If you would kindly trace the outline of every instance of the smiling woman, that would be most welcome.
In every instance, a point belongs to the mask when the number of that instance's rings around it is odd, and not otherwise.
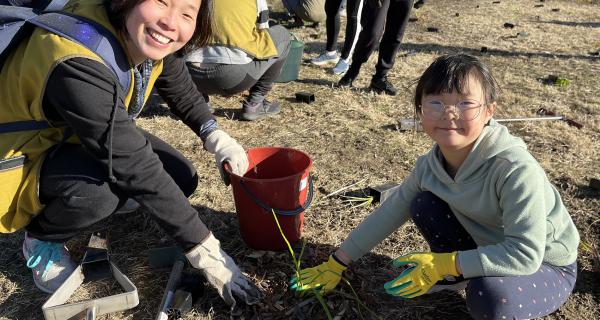
[[[114,1],[106,1],[106,5],[109,19],[112,25],[132,41],[138,36],[143,37],[147,27],[174,42],[173,46],[179,46],[178,51],[182,46],[185,53],[206,44],[212,32],[212,16],[213,0],[186,0],[182,1],[166,0],[116,0]],[[191,28],[191,35],[185,42],[174,37],[173,32],[178,33],[178,37],[185,37]],[[136,40],[140,42],[136,47],[141,50],[143,40]],[[128,17],[137,14],[137,18]]]
[[[182,59],[173,54],[187,47],[191,48],[205,44],[210,33],[212,0],[125,0],[121,1],[73,0],[67,3],[63,10],[87,23],[82,33],[94,29],[112,38],[115,45],[104,50],[102,55],[77,42],[70,41],[48,31],[37,28],[9,54],[0,73],[0,125],[29,122],[45,124],[35,128],[21,128],[0,134],[0,160],[14,165],[9,167],[10,173],[1,172],[3,181],[0,200],[0,232],[13,232],[23,228],[27,230],[23,246],[23,253],[38,288],[46,292],[54,292],[76,267],[64,243],[133,200],[140,205],[179,243],[193,267],[201,270],[229,305],[235,306],[234,294],[239,297],[238,302],[256,303],[262,294],[244,275],[228,255],[220,249],[220,243],[209,231],[187,199],[197,189],[198,177],[195,168],[184,156],[162,140],[136,127],[135,120],[154,87],[175,114],[198,135],[207,151],[214,154],[219,168],[227,161],[235,174],[245,173],[248,163],[244,149],[224,131],[220,130],[203,97],[196,89]],[[119,82],[111,64],[101,58],[112,55],[122,62],[119,67],[134,83],[128,86]]]

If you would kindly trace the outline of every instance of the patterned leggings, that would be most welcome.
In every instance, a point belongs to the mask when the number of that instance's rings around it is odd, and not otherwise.
[[[470,278],[466,291],[467,308],[471,316],[475,319],[526,319],[544,316],[556,311],[567,300],[573,289],[576,281],[577,269],[576,263],[565,266],[555,266],[545,263],[533,274],[520,276],[488,277]],[[411,212],[412,218],[417,227],[429,244],[432,252],[448,252],[473,249],[477,246],[471,237],[456,218],[453,213],[445,202],[430,192],[421,192],[413,200],[411,204]]]

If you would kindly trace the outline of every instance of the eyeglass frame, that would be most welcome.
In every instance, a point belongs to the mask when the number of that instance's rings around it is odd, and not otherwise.
[[[433,102],[433,101],[441,103],[442,106],[439,117],[435,118],[428,116],[424,113],[424,108],[422,104],[418,106],[421,116],[431,120],[437,121],[441,120],[444,115],[448,107],[453,107],[454,113],[458,116],[458,120],[471,121],[475,120],[481,115],[481,111],[482,107],[486,107],[487,104],[478,101],[474,99],[467,99],[459,101],[458,103],[446,105],[442,101],[433,99],[427,102]],[[473,109],[477,108],[478,110],[476,115],[472,119],[468,119],[464,118],[464,110],[457,106],[466,101],[472,102],[476,102],[478,104],[476,107],[468,108],[466,109]]]

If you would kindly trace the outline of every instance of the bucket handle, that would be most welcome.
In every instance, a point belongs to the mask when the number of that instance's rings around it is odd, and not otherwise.
[[[246,186],[242,180],[240,180],[240,184],[249,197],[250,196],[256,204],[265,210],[269,212],[273,210],[276,214],[286,216],[293,216],[298,214],[308,209],[312,201],[313,197],[313,182],[312,177],[309,173],[308,180],[308,184],[309,184],[308,188],[307,198],[304,205],[292,210],[284,210],[273,208],[269,206],[256,197]]]

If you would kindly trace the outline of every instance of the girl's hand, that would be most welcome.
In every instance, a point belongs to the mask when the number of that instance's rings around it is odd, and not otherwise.
[[[334,257],[330,256],[328,261],[317,266],[301,270],[298,274],[292,278],[290,282],[292,291],[302,292],[313,289],[325,293],[335,288],[340,281],[342,276],[342,272],[347,268],[336,261]]]
[[[448,275],[457,276],[459,275],[456,265],[456,260],[457,252],[447,253],[413,253],[399,257],[392,262],[395,267],[404,266],[411,266],[405,270],[395,279],[385,284],[384,287],[388,294],[405,298],[413,298],[427,293],[432,286],[437,282],[443,279],[443,277]]]

